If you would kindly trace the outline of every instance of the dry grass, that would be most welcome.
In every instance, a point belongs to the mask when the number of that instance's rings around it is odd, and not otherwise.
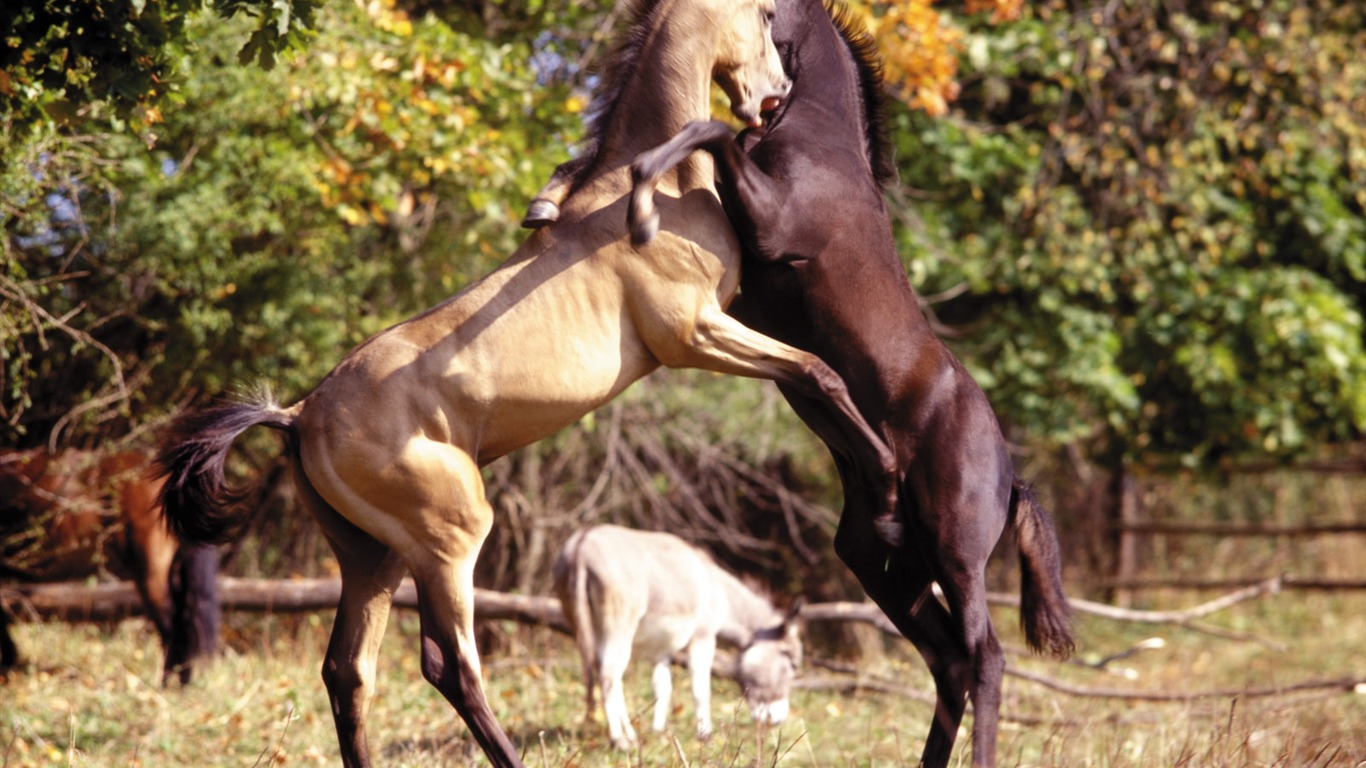
[[[107,630],[92,626],[22,625],[17,637],[33,662],[0,685],[0,762],[4,766],[210,766],[333,765],[339,761],[319,671],[328,618],[286,619],[233,616],[229,651],[188,690],[157,688],[159,654],[146,624],[133,620]],[[617,766],[914,766],[931,711],[927,703],[898,693],[799,691],[791,720],[775,732],[756,734],[730,681],[718,681],[715,697],[716,735],[704,744],[690,734],[691,705],[682,676],[677,674],[672,734],[648,734],[637,754],[612,752],[599,721],[583,725],[577,661],[566,639],[545,630],[519,630],[485,661],[490,696],[498,715],[533,768]],[[1002,766],[1361,766],[1366,759],[1366,695],[1318,692],[1250,699],[1226,697],[1178,704],[1075,697],[1010,678],[999,745]],[[1259,635],[1264,641],[1230,641],[1181,629],[1082,622],[1083,658],[1097,658],[1159,634],[1167,645],[1114,663],[1132,669],[1133,680],[1083,667],[1012,657],[1012,664],[1077,686],[1165,692],[1286,685],[1312,678],[1366,677],[1366,596],[1279,595],[1217,617],[1225,627]],[[452,711],[418,673],[414,617],[399,614],[392,623],[382,659],[380,689],[370,716],[376,764],[404,766],[484,765]],[[862,670],[870,677],[925,692],[929,682],[921,664],[894,643],[890,653]],[[639,669],[630,687],[637,712],[647,712],[648,677]],[[998,620],[1012,641],[1014,617],[1003,611]],[[808,666],[807,677],[831,677],[828,671]],[[967,766],[969,752],[963,747],[954,757]]]

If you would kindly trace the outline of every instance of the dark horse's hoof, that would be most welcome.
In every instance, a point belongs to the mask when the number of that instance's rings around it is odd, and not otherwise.
[[[532,200],[528,207],[527,212],[521,223],[524,228],[535,229],[545,226],[557,220],[560,214],[560,210],[556,204],[548,200],[538,198]]]
[[[900,548],[904,542],[905,536],[905,525],[893,514],[881,514],[874,519],[874,527],[879,537],[886,543],[894,548]]]

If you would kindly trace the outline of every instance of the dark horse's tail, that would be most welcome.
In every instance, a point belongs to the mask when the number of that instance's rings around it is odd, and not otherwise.
[[[1058,658],[1066,658],[1075,649],[1069,618],[1069,605],[1062,589],[1061,564],[1058,543],[1050,515],[1037,500],[1029,487],[1017,478],[1012,483],[1010,510],[1021,559],[1021,619],[1028,644],[1035,652],[1048,653]]]
[[[156,460],[167,477],[161,497],[164,513],[175,535],[185,544],[226,542],[234,538],[247,522],[248,514],[241,503],[252,494],[251,488],[234,488],[227,485],[224,474],[225,460],[236,438],[250,427],[261,425],[284,431],[293,442],[294,410],[280,408],[266,392],[250,400],[223,403],[200,411],[188,412],[178,417],[169,427]]]

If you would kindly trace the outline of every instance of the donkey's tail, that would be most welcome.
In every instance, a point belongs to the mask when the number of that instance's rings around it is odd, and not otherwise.
[[[587,569],[580,550],[589,529],[581,529],[572,535],[553,564],[553,576],[561,602],[561,607],[573,635],[580,654],[586,689],[586,707],[585,718],[591,718],[595,707],[594,698],[597,685],[597,646],[596,627],[590,601]]]
[[[1016,477],[1012,484],[1010,511],[1021,559],[1021,618],[1027,643],[1034,652],[1048,653],[1060,659],[1070,655],[1075,645],[1069,618],[1069,605],[1063,592],[1059,548],[1051,517],[1037,500],[1031,488]]]
[[[249,515],[240,503],[252,495],[252,487],[229,487],[224,476],[225,460],[236,438],[250,427],[261,425],[284,431],[293,450],[295,409],[281,409],[269,393],[264,391],[244,400],[218,404],[203,410],[184,413],[175,419],[167,431],[157,457],[157,464],[167,477],[161,493],[163,513],[177,537],[184,543],[222,543],[235,537],[246,524]]]

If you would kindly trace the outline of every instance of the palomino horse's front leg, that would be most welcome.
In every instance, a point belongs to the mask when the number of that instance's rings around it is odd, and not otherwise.
[[[790,387],[811,399],[826,411],[831,422],[843,432],[841,443],[852,453],[851,458],[883,496],[882,511],[895,510],[897,498],[897,466],[894,454],[885,441],[866,421],[853,402],[842,378],[818,357],[752,330],[728,315],[716,304],[698,308],[688,337],[681,346],[673,343],[674,338],[660,346],[650,345],[662,364],[672,367],[690,367],[755,378],[765,378]],[[638,320],[637,327],[646,326]]]
[[[559,206],[567,198],[579,181],[582,174],[588,169],[592,154],[586,153],[557,166],[550,179],[533,198],[521,223],[523,227],[533,229],[545,226],[559,219],[560,212]]]

